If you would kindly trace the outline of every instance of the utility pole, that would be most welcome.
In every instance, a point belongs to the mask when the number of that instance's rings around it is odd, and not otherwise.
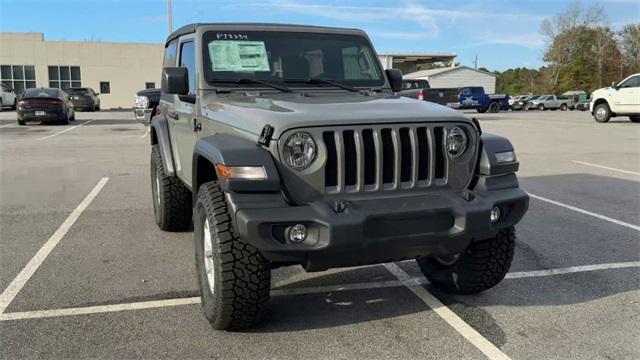
[[[478,68],[477,64],[478,66],[478,56],[476,53],[475,57],[474,66],[476,70]]]
[[[169,34],[172,33],[172,0],[167,0],[167,16],[168,28],[168,32]]]

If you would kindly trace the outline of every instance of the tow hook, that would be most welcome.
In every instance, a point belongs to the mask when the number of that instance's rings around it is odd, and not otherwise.
[[[336,200],[333,205],[333,210],[335,214],[343,213],[346,209],[352,205],[349,201],[343,200]]]

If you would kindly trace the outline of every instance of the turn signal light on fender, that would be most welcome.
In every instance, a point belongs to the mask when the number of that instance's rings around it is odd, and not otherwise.
[[[267,175],[264,167],[260,166],[230,166],[222,164],[216,164],[215,168],[218,176],[227,180],[232,179],[259,180],[263,180],[267,179]]]

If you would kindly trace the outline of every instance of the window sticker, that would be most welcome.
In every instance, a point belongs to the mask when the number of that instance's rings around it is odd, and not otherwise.
[[[209,49],[209,53],[213,71],[230,71],[245,72],[270,71],[270,68],[264,41],[245,41],[223,40],[214,40],[208,44]]]

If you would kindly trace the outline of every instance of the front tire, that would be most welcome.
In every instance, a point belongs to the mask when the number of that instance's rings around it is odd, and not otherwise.
[[[567,104],[563,104],[565,103],[561,104],[560,109],[562,111],[566,111],[568,108]]]
[[[640,123],[640,115],[632,115],[634,116],[629,116],[630,121],[634,123]]]
[[[445,261],[435,258],[422,258],[417,260],[420,269],[430,282],[437,288],[448,293],[461,294],[475,294],[493,287],[503,280],[509,269],[514,255],[515,241],[515,229],[511,227],[499,231],[496,237],[481,241],[475,241],[453,261]]]
[[[219,330],[237,330],[253,326],[261,319],[267,309],[269,297],[271,274],[271,263],[263,257],[259,250],[236,235],[224,194],[217,182],[213,181],[204,184],[200,187],[196,204],[194,222],[194,233],[196,248],[196,262],[201,294],[201,306],[205,316],[213,328]]]
[[[602,103],[597,105],[594,109],[593,114],[595,120],[600,123],[605,123],[609,121],[611,117],[611,112],[609,107],[607,103]]]
[[[543,104],[539,104],[537,107],[537,108],[539,111],[543,111],[545,110],[545,106]]]
[[[151,155],[151,181],[153,197],[154,213],[155,221],[159,228],[165,231],[182,231],[190,228],[192,221],[192,198],[191,193],[181,181],[176,177],[166,175],[164,169],[159,147],[158,145],[153,145]]]

